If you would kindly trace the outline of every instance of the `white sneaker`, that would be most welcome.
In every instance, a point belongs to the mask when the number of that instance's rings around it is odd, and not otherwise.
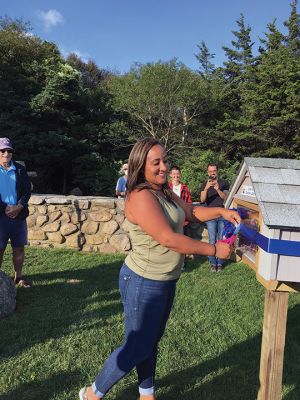
[[[87,395],[87,386],[83,387],[81,390],[80,388],[79,395],[79,399],[82,400],[88,400]]]

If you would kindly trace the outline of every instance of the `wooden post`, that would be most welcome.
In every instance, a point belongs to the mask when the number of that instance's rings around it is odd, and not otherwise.
[[[261,354],[259,380],[260,378],[260,388],[258,394],[257,400],[280,400],[281,393],[284,353],[286,327],[288,304],[288,292],[280,292],[265,290],[265,296],[264,317],[262,343]]]

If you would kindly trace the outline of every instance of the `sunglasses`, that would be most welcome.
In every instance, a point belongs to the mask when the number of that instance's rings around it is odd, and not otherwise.
[[[6,152],[10,154],[14,153],[13,152],[13,150],[9,149],[0,149],[0,152],[4,154]]]

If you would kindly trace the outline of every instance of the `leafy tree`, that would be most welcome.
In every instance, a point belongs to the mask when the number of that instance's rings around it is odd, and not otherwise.
[[[108,71],[100,69],[94,61],[90,60],[86,63],[87,62],[82,61],[80,57],[74,53],[72,53],[67,57],[66,62],[74,68],[81,73],[81,78],[83,87],[87,88],[94,89],[100,85],[102,81],[106,79],[109,75]]]
[[[220,171],[220,175],[223,179],[227,179],[230,183],[233,180],[238,169],[239,161],[233,162],[222,152],[216,152],[212,150],[207,150],[195,149],[190,152],[189,157],[184,158],[181,163],[182,178],[183,182],[187,183],[191,191],[192,195],[193,201],[199,201],[199,190],[200,186],[207,178],[207,165],[212,162],[217,163]]]
[[[180,145],[186,138],[187,134],[187,130],[191,122],[201,111],[205,105],[202,101],[203,97],[201,90],[199,76],[175,60],[166,63],[160,62],[143,65],[135,65],[127,75],[112,77],[109,81],[109,88],[114,97],[113,103],[116,110],[124,115],[129,115],[133,123],[133,131],[129,138],[131,140],[136,140],[136,138],[147,135],[160,139],[169,151]]]

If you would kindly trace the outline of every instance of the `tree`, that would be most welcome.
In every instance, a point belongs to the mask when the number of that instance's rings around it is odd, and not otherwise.
[[[197,45],[198,49],[199,49],[199,53],[195,54],[196,59],[198,60],[200,64],[200,68],[199,73],[205,77],[207,77],[211,76],[215,69],[215,65],[210,61],[213,60],[215,56],[215,54],[210,53],[204,41],[201,41],[200,45]]]
[[[291,12],[290,16],[288,20],[284,22],[284,24],[288,29],[288,34],[285,39],[286,44],[287,46],[291,51],[294,57],[299,57],[300,55],[300,17],[298,13],[297,12],[297,0],[294,0],[291,5]]]
[[[232,32],[236,38],[236,40],[231,41],[233,48],[225,47],[227,46],[222,47],[229,61],[224,62],[225,67],[224,70],[226,76],[230,79],[245,79],[247,74],[247,70],[249,66],[253,65],[254,61],[252,50],[253,43],[250,36],[251,30],[250,26],[246,27],[243,14],[241,14],[240,19],[236,21],[236,22],[240,30]]]
[[[255,154],[276,157],[299,158],[300,151],[299,146],[299,132],[300,120],[299,116],[300,106],[300,59],[294,57],[292,50],[283,46],[280,49],[274,50],[262,55],[256,74],[257,84],[252,89],[248,91],[245,97],[245,107],[248,118],[251,123],[249,127],[253,133],[255,133],[260,144]]]
[[[185,140],[187,135],[187,130],[191,122],[201,111],[205,105],[202,101],[203,97],[201,89],[199,76],[175,60],[165,63],[163,62],[151,63],[143,65],[135,65],[127,75],[112,77],[109,81],[109,88],[114,97],[113,103],[116,110],[121,113],[129,115],[133,122],[134,131],[130,138],[135,141],[138,137],[149,135],[162,141],[166,148],[170,151],[175,147],[182,144]]]
[[[281,46],[283,46],[284,39],[284,35],[277,29],[276,24],[276,19],[274,19],[273,22],[268,24],[267,27],[269,31],[269,32],[265,33],[265,38],[261,38],[259,39],[263,46],[260,46],[259,50],[261,54],[262,53],[270,51],[278,50]]]

